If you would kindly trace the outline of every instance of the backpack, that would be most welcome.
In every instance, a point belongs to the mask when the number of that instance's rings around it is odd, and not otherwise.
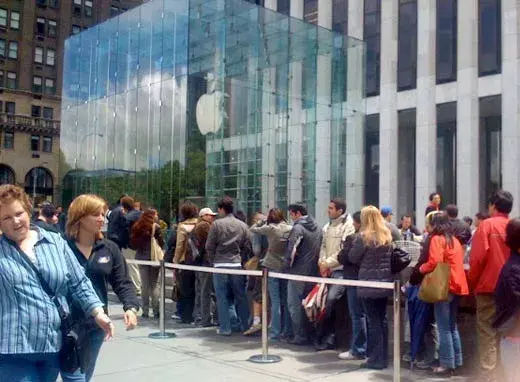
[[[203,251],[202,245],[198,237],[194,233],[194,229],[187,233],[187,242],[185,258],[185,264],[193,264],[200,263],[202,259],[202,255]]]

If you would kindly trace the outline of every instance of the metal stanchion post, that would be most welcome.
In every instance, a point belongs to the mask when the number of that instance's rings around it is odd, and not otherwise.
[[[394,281],[393,300],[394,329],[393,338],[394,341],[393,346],[393,382],[400,382],[401,378],[400,367],[400,309],[400,280]]]
[[[264,267],[262,274],[262,354],[254,355],[249,358],[249,361],[256,363],[276,363],[281,361],[281,357],[276,355],[268,355],[268,319],[267,315],[268,297],[268,270]]]
[[[164,260],[160,260],[160,274],[159,278],[160,286],[160,308],[159,329],[160,331],[149,334],[149,338],[158,339],[166,339],[176,337],[175,333],[167,333],[165,330],[165,265]]]

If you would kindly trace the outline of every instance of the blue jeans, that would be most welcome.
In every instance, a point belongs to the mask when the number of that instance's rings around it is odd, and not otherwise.
[[[364,309],[366,314],[368,330],[367,353],[368,358],[367,363],[371,367],[379,369],[383,369],[388,367],[389,355],[387,306],[387,298],[366,298],[362,300]]]
[[[35,354],[17,355],[0,355],[0,379],[4,382],[55,382],[59,373],[59,357],[58,353],[50,353],[46,354],[40,353]]]
[[[291,325],[289,312],[287,308],[286,298],[287,290],[287,284],[286,280],[274,278],[268,278],[268,288],[271,307],[271,318],[269,336],[273,339],[279,338],[281,335],[287,337],[291,335]],[[283,326],[282,323],[282,316],[283,318]]]
[[[502,338],[500,344],[501,360],[504,371],[506,377],[505,382],[512,382],[517,381],[520,374],[520,342],[514,342],[507,338]]]
[[[104,332],[96,327],[88,334],[90,343],[89,346],[89,352],[88,357],[89,361],[84,373],[79,369],[73,373],[68,373],[61,370],[61,375],[64,382],[86,382],[90,381],[93,375],[97,359],[102,345],[104,340]]]
[[[305,296],[304,297],[305,289],[305,282],[296,281],[288,280],[287,299],[288,307],[291,319],[292,328],[295,340],[306,340],[308,336],[305,329],[304,312],[302,305],[302,300]]]
[[[367,349],[366,320],[365,313],[364,315],[362,304],[357,295],[357,287],[346,287],[349,313],[351,318],[352,326],[352,333],[350,351],[355,357],[365,357]]]
[[[220,334],[226,335],[230,335],[232,331],[231,319],[230,314],[230,309],[234,301],[236,311],[240,324],[240,328],[243,332],[248,329],[249,313],[249,309],[246,291],[246,277],[239,275],[215,274],[213,276],[213,282],[216,296],[218,312]],[[233,295],[233,301],[230,301],[229,294],[230,290]]]
[[[438,329],[439,335],[439,361],[441,367],[453,369],[462,366],[463,363],[462,348],[460,336],[457,325],[457,315],[460,297],[450,294],[448,302],[440,302],[434,304],[434,314]]]

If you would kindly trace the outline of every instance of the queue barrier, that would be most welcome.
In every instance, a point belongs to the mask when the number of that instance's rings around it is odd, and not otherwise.
[[[257,363],[275,363],[281,361],[281,357],[274,355],[269,355],[268,348],[268,327],[267,323],[268,319],[267,311],[268,299],[268,277],[288,280],[306,282],[315,284],[322,283],[326,284],[392,290],[393,292],[393,313],[394,317],[393,328],[393,382],[401,382],[400,359],[400,297],[401,289],[399,280],[392,282],[382,282],[338,279],[295,275],[276,272],[270,272],[265,268],[262,270],[250,270],[196,266],[181,264],[165,263],[163,260],[159,261],[148,261],[127,259],[127,264],[146,265],[156,267],[160,267],[160,309],[159,332],[150,334],[149,337],[156,339],[165,339],[175,337],[175,333],[169,333],[165,331],[165,277],[166,269],[175,269],[199,272],[240,275],[258,277],[262,277],[262,354],[250,356],[249,361]]]

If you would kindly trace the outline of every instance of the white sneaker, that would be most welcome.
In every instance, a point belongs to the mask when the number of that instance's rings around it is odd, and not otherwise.
[[[362,357],[358,357],[353,354],[349,351],[347,351],[338,354],[338,358],[342,360],[359,360],[363,359]]]

